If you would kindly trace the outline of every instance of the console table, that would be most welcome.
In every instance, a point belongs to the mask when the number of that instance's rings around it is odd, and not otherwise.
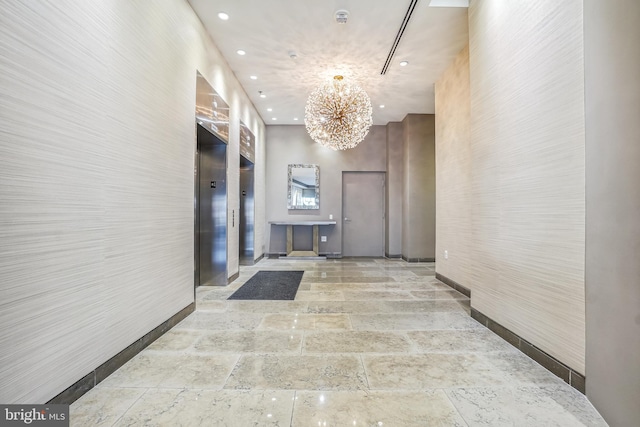
[[[335,225],[337,221],[331,220],[326,221],[322,220],[317,221],[309,220],[303,221],[270,221],[270,225],[287,226],[287,258],[291,259],[292,257],[301,258],[318,258],[319,256],[318,250],[319,246],[319,225]],[[293,226],[309,226],[313,227],[313,251],[304,251],[294,250],[293,245]]]

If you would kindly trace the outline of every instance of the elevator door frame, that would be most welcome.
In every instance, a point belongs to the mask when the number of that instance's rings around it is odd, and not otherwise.
[[[225,188],[228,183],[228,144],[219,137],[202,126],[196,123],[196,151],[194,169],[194,288],[201,286],[200,279],[201,264],[200,260],[201,254],[200,240],[201,236],[200,229],[200,207],[201,199],[200,195],[201,161],[201,144],[205,143],[199,135],[203,135],[216,141],[214,145],[224,145],[226,148],[224,165],[225,175],[224,182]],[[226,188],[225,195],[225,256],[224,283],[215,284],[220,286],[227,285],[228,275],[228,251],[229,247],[228,240],[228,188]],[[201,133],[206,131],[206,135]]]
[[[255,163],[245,157],[241,153],[239,170],[240,178],[240,193],[239,226],[239,265],[253,265],[255,261]],[[242,179],[243,170],[247,163],[250,164],[251,176],[250,194],[248,194],[252,201],[250,231],[252,246],[249,256],[246,251],[242,252],[244,247],[243,242],[246,242],[246,229],[243,234],[243,229],[248,225],[243,214],[246,208],[246,196],[242,194],[243,190],[242,186],[243,178]]]

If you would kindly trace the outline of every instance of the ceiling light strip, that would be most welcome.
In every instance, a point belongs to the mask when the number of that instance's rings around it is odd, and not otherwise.
[[[419,0],[411,0],[411,2],[396,36],[394,42],[388,55],[385,63],[380,74],[385,75],[387,71],[406,28],[412,15],[415,8]]]

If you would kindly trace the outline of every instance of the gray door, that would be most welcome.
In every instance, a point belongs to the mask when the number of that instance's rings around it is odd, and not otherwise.
[[[240,198],[239,227],[239,259],[240,265],[253,265],[254,261],[254,164],[241,155],[240,158]]]
[[[197,184],[198,182],[196,205],[196,267],[195,275],[196,285],[219,286],[227,285],[227,200],[226,177],[226,155],[227,147],[225,143],[198,124],[197,153]]]
[[[343,172],[343,208],[342,223],[343,245],[343,256],[361,256],[384,257],[384,196],[385,174],[381,172]]]

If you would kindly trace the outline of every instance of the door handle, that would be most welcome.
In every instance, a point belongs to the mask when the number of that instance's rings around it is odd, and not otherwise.
[[[344,221],[350,221],[352,220],[347,217],[346,218],[345,216]]]

